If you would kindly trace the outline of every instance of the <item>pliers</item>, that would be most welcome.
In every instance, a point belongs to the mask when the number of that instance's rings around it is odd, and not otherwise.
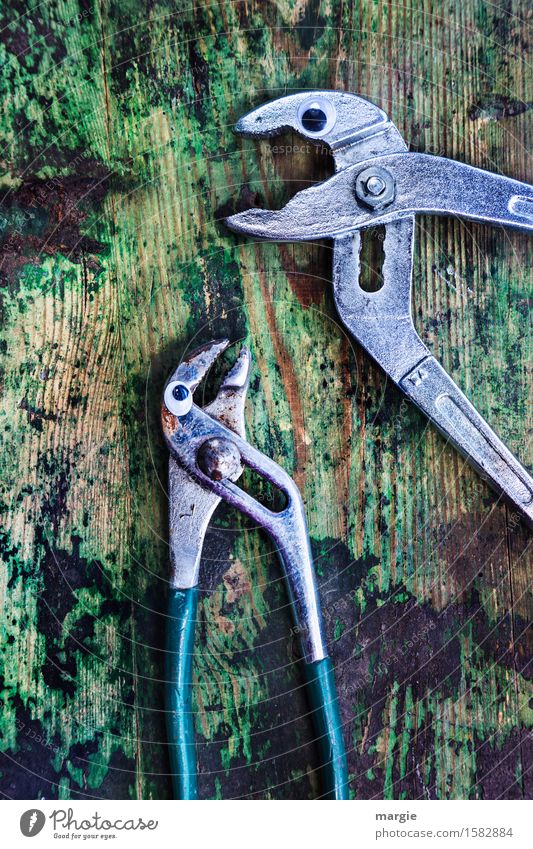
[[[243,347],[234,365],[224,378],[215,399],[203,409],[193,402],[193,394],[211,366],[230,343],[225,340],[211,342],[192,352],[175,370],[165,385],[161,409],[162,429],[169,452],[169,534],[171,569],[167,623],[166,662],[166,716],[174,796],[179,799],[196,799],[198,795],[192,704],[192,660],[202,546],[208,525],[215,509],[222,500],[243,513],[270,535],[281,558],[297,632],[300,637],[308,695],[315,733],[320,748],[323,785],[322,798],[347,799],[348,795],[347,766],[332,666],[327,650],[303,503],[295,483],[281,467],[247,442],[245,436],[244,407],[251,363],[249,351]],[[236,485],[246,465],[283,493],[286,503],[281,512],[274,512]]]
[[[533,526],[533,479],[427,349],[415,329],[410,309],[415,217],[417,213],[455,216],[527,230],[533,230],[533,186],[445,158],[408,151],[406,143],[384,111],[362,97],[349,93],[323,90],[289,95],[259,106],[237,121],[236,132],[254,138],[265,138],[292,130],[314,143],[330,147],[337,172],[327,180],[299,192],[278,212],[253,208],[225,218],[226,225],[237,233],[272,241],[303,241],[327,238],[333,239],[333,286],[337,311],[346,328],[393,380],[499,493],[505,495],[528,525]],[[366,292],[360,285],[360,231],[380,225],[385,227],[382,285],[378,291]]]

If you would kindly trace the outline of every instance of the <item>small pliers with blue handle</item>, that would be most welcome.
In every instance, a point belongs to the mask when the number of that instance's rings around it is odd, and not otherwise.
[[[194,351],[178,367],[166,383],[161,409],[163,433],[169,450],[169,530],[171,569],[168,610],[166,656],[167,726],[174,794],[177,799],[196,799],[198,795],[192,704],[192,660],[201,554],[206,530],[215,509],[222,500],[239,510],[267,532],[274,541],[282,563],[297,632],[300,636],[311,714],[320,751],[323,786],[321,798],[348,799],[347,765],[332,667],[326,646],[303,504],[299,491],[291,478],[279,465],[250,445],[245,438],[244,407],[250,368],[250,353],[243,347],[236,362],[224,379],[214,400],[203,409],[193,402],[193,394],[211,366],[230,343],[226,340],[212,342]],[[284,494],[287,505],[279,512],[273,512],[237,485],[244,466],[248,466]]]
[[[498,492],[508,499],[528,525],[533,527],[533,478],[490,427],[426,347],[413,326],[411,303],[415,215],[433,213],[533,231],[533,186],[442,157],[408,151],[407,144],[394,124],[381,109],[363,97],[346,92],[324,90],[292,94],[261,105],[237,121],[236,132],[254,138],[267,138],[291,129],[315,144],[329,147],[337,172],[327,180],[297,193],[281,210],[248,209],[225,219],[226,225],[239,234],[267,240],[291,242],[328,238],[333,240],[333,288],[338,313],[346,328],[393,380]],[[384,224],[382,287],[370,292],[360,285],[361,230]]]

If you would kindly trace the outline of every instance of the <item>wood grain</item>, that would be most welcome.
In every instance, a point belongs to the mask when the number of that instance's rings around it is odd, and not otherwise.
[[[27,6],[13,0],[3,6],[0,88],[2,97],[1,330],[2,696],[0,790],[6,798],[168,798],[170,790],[164,735],[162,653],[168,556],[166,517],[166,453],[159,430],[158,405],[163,381],[190,345],[223,335],[249,343],[255,359],[247,415],[248,438],[293,473],[304,495],[339,690],[354,798],[531,798],[531,642],[530,536],[513,515],[347,337],[334,313],[329,244],[276,246],[237,240],[216,222],[226,211],[255,202],[274,206],[332,168],[329,159],[292,136],[255,145],[231,134],[237,116],[284,91],[330,87],[359,92],[385,108],[415,150],[441,154],[525,180],[530,176],[531,77],[528,68],[531,11],[524,0],[501,3],[361,0],[118,3],[108,0]],[[310,798],[318,793],[317,760],[279,565],[267,541],[222,509],[206,541],[195,669],[201,794],[208,797]],[[526,235],[426,217],[418,223],[414,297],[416,326],[431,349],[524,463],[531,463],[530,340],[531,246]]]

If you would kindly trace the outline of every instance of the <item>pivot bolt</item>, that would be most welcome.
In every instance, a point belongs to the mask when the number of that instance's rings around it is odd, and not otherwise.
[[[395,192],[394,180],[391,174],[385,169],[378,166],[374,166],[365,169],[357,176],[355,188],[355,192],[357,199],[372,209],[379,209],[389,204],[394,200]]]
[[[378,176],[374,175],[369,178],[366,183],[366,189],[367,193],[373,196],[379,196],[385,190],[386,186],[384,181]]]
[[[198,466],[209,478],[216,481],[220,481],[238,476],[241,468],[241,460],[240,453],[236,445],[229,439],[222,437],[213,437],[202,444],[198,452],[197,459]]]

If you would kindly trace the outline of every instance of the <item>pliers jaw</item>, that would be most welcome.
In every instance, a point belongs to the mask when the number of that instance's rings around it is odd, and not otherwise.
[[[161,410],[163,430],[167,437],[177,429],[193,422],[187,416],[193,405],[193,394],[217,359],[229,346],[229,340],[223,339],[210,342],[194,350],[177,368],[168,379],[165,385]],[[213,401],[203,409],[211,416],[220,420],[229,428],[245,438],[244,409],[248,385],[251,359],[248,349],[242,348],[234,365],[225,376]]]
[[[384,111],[363,97],[350,93],[327,90],[312,91],[288,95],[266,103],[250,111],[237,122],[235,130],[238,134],[257,139],[273,137],[291,130],[315,144],[328,146],[333,152],[336,162],[340,151],[357,144],[359,159],[364,159],[371,155],[370,150],[377,152],[406,149],[405,143]]]

